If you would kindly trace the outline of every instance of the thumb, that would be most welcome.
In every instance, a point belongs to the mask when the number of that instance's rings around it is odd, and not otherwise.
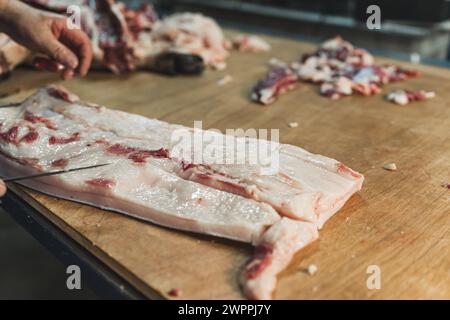
[[[57,62],[62,64],[66,67],[72,69],[76,69],[79,63],[78,59],[74,53],[70,49],[60,42],[55,38],[51,39],[47,45],[44,53]]]
[[[2,180],[0,180],[0,197],[4,195],[6,191],[6,186]]]

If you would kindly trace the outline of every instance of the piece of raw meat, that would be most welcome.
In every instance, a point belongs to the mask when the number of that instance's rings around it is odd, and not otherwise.
[[[239,34],[232,39],[232,45],[234,49],[243,52],[262,52],[269,51],[271,48],[270,44],[266,41],[259,37],[254,35]]]
[[[172,228],[209,234],[252,243],[258,240],[268,227],[280,219],[279,215],[268,205],[204,186],[181,178],[166,169],[159,162],[168,155],[163,149],[133,150],[124,150],[122,143],[124,139],[112,133],[88,127],[73,120],[66,118],[43,105],[41,100],[32,97],[20,107],[2,108],[0,112],[0,121],[1,125],[0,140],[1,163],[0,174],[4,176],[24,175],[64,168],[69,168],[106,163],[110,166],[26,181],[23,184],[39,191],[59,197],[121,212]],[[64,92],[50,91],[51,94],[62,93],[55,98],[47,96],[47,103],[53,103],[56,108],[60,98],[69,99],[73,98]],[[44,108],[41,114],[33,105]]]
[[[214,20],[201,14],[187,13],[181,13],[172,15],[162,20],[156,22],[150,35],[152,43],[156,51],[173,52],[196,55],[200,56],[206,64],[220,70],[226,67],[225,61],[229,54],[226,48],[226,42],[222,30]]]
[[[124,160],[108,159],[104,154],[89,152],[69,160],[59,153],[48,155],[45,159],[27,158],[13,158],[12,155],[2,160],[1,174],[7,176],[29,174],[44,171],[55,170],[63,165],[67,168],[77,167],[83,163],[96,163],[100,160],[113,163],[102,170],[85,170],[76,174],[72,173],[27,181],[22,184],[38,191],[61,198],[119,212],[171,228],[207,234],[244,242],[252,243],[258,240],[269,226],[280,219],[275,211],[267,205],[250,200],[184,180],[172,175],[152,164],[152,160],[138,166],[129,161]]]
[[[225,157],[234,160],[235,165],[223,165],[214,163],[214,159],[200,158],[201,163],[195,162],[196,154],[180,155],[178,149],[184,145],[171,140],[177,130],[188,135],[187,143],[193,140],[195,135],[203,132],[163,122],[104,108],[98,108],[83,104],[70,94],[59,91],[58,95],[70,100],[66,105],[59,101],[54,107],[49,103],[50,99],[48,90],[42,90],[34,98],[38,106],[45,106],[44,112],[50,110],[87,126],[116,134],[122,138],[116,152],[120,156],[130,156],[134,150],[165,149],[173,157],[165,157],[164,166],[184,178],[268,203],[284,215],[317,223],[319,227],[335,212],[339,209],[350,195],[360,189],[363,179],[361,175],[349,169],[337,161],[321,156],[312,154],[298,147],[272,143],[275,153],[279,158],[279,167],[277,172],[270,175],[261,175],[261,165],[247,165],[248,159],[233,159],[234,148],[231,151],[224,147],[225,135],[209,133],[209,138],[215,137],[214,141],[203,146],[204,152],[213,146],[215,150],[222,151]],[[253,139],[232,138],[236,140],[231,146],[245,143],[250,148],[257,150],[252,146],[257,145],[262,149],[262,141]],[[31,110],[36,116],[42,118],[43,112],[36,107]],[[201,148],[197,153],[203,153]],[[135,129],[130,131],[130,127]]]
[[[208,158],[197,160],[196,156],[206,154],[210,144],[188,154],[179,152],[180,142],[172,138],[182,131],[189,139],[205,131],[170,124],[80,101],[77,96],[59,87],[52,86],[40,90],[22,103],[0,109],[0,174],[5,177],[106,163],[110,166],[26,181],[23,184],[39,191],[62,198],[89,204],[127,214],[168,227],[213,235],[254,244],[259,246],[241,277],[241,283],[247,295],[253,298],[268,298],[274,291],[276,276],[289,262],[296,252],[317,238],[317,229],[341,207],[350,196],[361,188],[363,177],[335,160],[310,153],[300,148],[252,138],[230,137],[216,132],[212,144],[217,150],[223,149],[226,158],[233,155],[220,138],[232,139],[236,144],[244,143],[248,146],[274,147],[279,155],[279,169],[272,174],[262,173],[261,166],[246,162],[239,164],[216,163]]]
[[[335,160],[310,153],[298,147],[273,143],[267,146],[260,140],[233,137],[231,144],[224,135],[210,132],[206,135],[203,131],[183,127],[118,111],[103,108],[99,109],[77,103],[69,103],[64,107],[60,102],[54,110],[66,117],[82,123],[87,126],[114,133],[123,138],[119,146],[126,151],[119,152],[119,156],[129,156],[132,152],[125,152],[136,148],[145,150],[152,149],[157,150],[162,148],[167,150],[170,156],[160,160],[161,165],[182,178],[269,204],[282,215],[315,223],[319,228],[341,207],[352,194],[361,188],[364,177]],[[271,174],[261,174],[264,168],[258,164],[249,164],[250,157],[246,154],[236,154],[234,146],[246,144],[248,150],[269,150],[268,154],[276,156],[275,160],[279,163],[277,172]],[[221,153],[225,159],[231,160],[232,165],[216,164],[214,158],[198,157],[198,154],[209,154],[211,149]],[[192,150],[190,154],[181,153],[180,150],[190,150],[190,145],[197,135],[205,140],[200,150]],[[47,104],[48,96],[44,90],[37,97],[47,109],[52,107]],[[184,137],[183,144],[173,138],[180,135]],[[35,114],[41,113],[34,109]],[[135,128],[132,132],[128,128]]]
[[[251,97],[253,101],[256,101],[266,105],[273,103],[277,98],[278,96],[287,92],[294,89],[298,82],[298,77],[290,67],[286,65],[277,65],[273,66],[272,65],[270,70],[264,79],[260,80],[253,88]]]
[[[339,77],[325,82],[321,85],[320,90],[321,94],[334,100],[346,95],[351,95],[353,91],[353,84],[351,80],[345,77]]]
[[[318,232],[314,225],[304,222],[295,221],[287,218],[283,218],[271,227],[264,235],[257,244],[254,255],[245,266],[244,271],[241,275],[241,284],[247,297],[252,299],[265,300],[270,299],[276,286],[276,276],[287,267],[295,253],[309,244],[318,238]]]
[[[423,90],[414,91],[412,90],[406,90],[398,89],[400,90],[396,90],[389,92],[386,96],[387,100],[400,105],[405,105],[411,102],[416,101],[421,101],[433,98],[435,97],[435,92],[430,91],[430,92]]]

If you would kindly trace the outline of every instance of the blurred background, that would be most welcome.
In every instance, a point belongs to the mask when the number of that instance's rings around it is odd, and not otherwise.
[[[162,15],[178,11],[193,11],[202,12],[215,18],[224,26],[244,28],[249,31],[258,32],[272,33],[314,42],[319,42],[326,38],[339,34],[359,46],[367,48],[376,54],[387,55],[394,58],[408,59],[412,53],[416,58],[420,55],[422,62],[434,64],[450,66],[450,0],[249,0],[155,0],[151,1]],[[366,11],[368,6],[374,4],[381,8],[381,20],[382,24],[380,30],[370,30],[365,26],[368,15]],[[140,0],[129,0],[129,4],[136,5]]]

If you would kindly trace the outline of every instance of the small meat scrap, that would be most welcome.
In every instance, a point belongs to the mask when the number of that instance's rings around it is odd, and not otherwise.
[[[217,82],[219,86],[222,86],[227,84],[233,81],[233,79],[231,75],[226,75]]]
[[[285,62],[275,57],[272,57],[269,61],[269,66],[272,67],[288,67],[288,64]]]
[[[168,292],[169,296],[176,298],[178,298],[182,296],[182,290],[178,288],[173,288]]]
[[[277,98],[280,95],[294,89],[298,81],[298,77],[289,66],[277,65],[279,66],[273,66],[265,78],[261,80],[256,84],[252,90],[252,95],[251,97],[253,101],[256,101],[266,105],[273,103]]]
[[[388,163],[384,165],[383,168],[384,169],[390,171],[396,171],[397,169],[397,167],[395,163]]]
[[[266,41],[259,37],[254,35],[239,34],[232,40],[232,44],[233,48],[239,51],[244,52],[262,52],[269,51],[271,48],[270,44]]]
[[[411,102],[416,101],[421,101],[433,98],[435,97],[435,92],[422,90],[415,91],[399,89],[400,90],[396,90],[389,92],[386,96],[387,100],[400,105],[405,105]]]
[[[318,271],[318,269],[316,265],[314,264],[312,264],[308,266],[307,270],[308,274],[312,276],[313,275]]]
[[[343,77],[339,77],[338,79],[332,81],[326,82],[324,82],[321,86],[320,90],[321,94],[334,100],[338,99],[343,96],[347,95],[351,95],[353,91],[352,88],[352,81],[347,78]]]

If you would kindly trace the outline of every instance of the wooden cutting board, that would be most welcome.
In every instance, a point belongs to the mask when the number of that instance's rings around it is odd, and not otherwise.
[[[335,158],[365,175],[366,179],[362,192],[352,197],[341,211],[331,219],[321,231],[319,242],[299,254],[287,270],[280,275],[275,297],[281,299],[307,299],[450,298],[450,190],[440,185],[450,181],[450,70],[426,66],[413,66],[424,72],[421,77],[405,82],[386,86],[383,93],[395,88],[436,90],[436,99],[400,107],[386,102],[381,94],[368,98],[356,96],[334,101],[319,96],[317,87],[309,84],[300,84],[297,90],[284,96],[273,106],[263,107],[249,101],[249,90],[256,80],[265,74],[267,61],[272,57],[293,61],[316,46],[291,40],[266,37],[273,47],[272,52],[259,54],[233,53],[225,71],[208,71],[201,77],[167,77],[143,72],[121,77],[104,72],[92,72],[87,79],[67,81],[64,85],[85,100],[143,115],[189,126],[196,120],[202,120],[205,128],[275,128],[280,129],[281,142],[300,146],[312,152]],[[58,199],[16,187],[15,191],[73,238],[150,298],[169,298],[167,292],[173,288],[181,288],[185,299],[243,299],[237,283],[238,273],[253,250],[250,246],[205,236],[170,230],[110,212]],[[18,88],[33,90],[45,84],[60,82],[54,75],[28,70],[17,70],[10,80],[1,83],[0,92],[11,92]],[[381,271],[381,290],[367,289],[367,267],[377,264]],[[381,167],[388,162],[397,163],[398,171],[389,173]],[[234,81],[221,87],[216,82],[228,73]],[[314,263],[319,269],[314,276],[308,275],[304,269]],[[298,128],[289,128],[288,122],[298,122]]]

